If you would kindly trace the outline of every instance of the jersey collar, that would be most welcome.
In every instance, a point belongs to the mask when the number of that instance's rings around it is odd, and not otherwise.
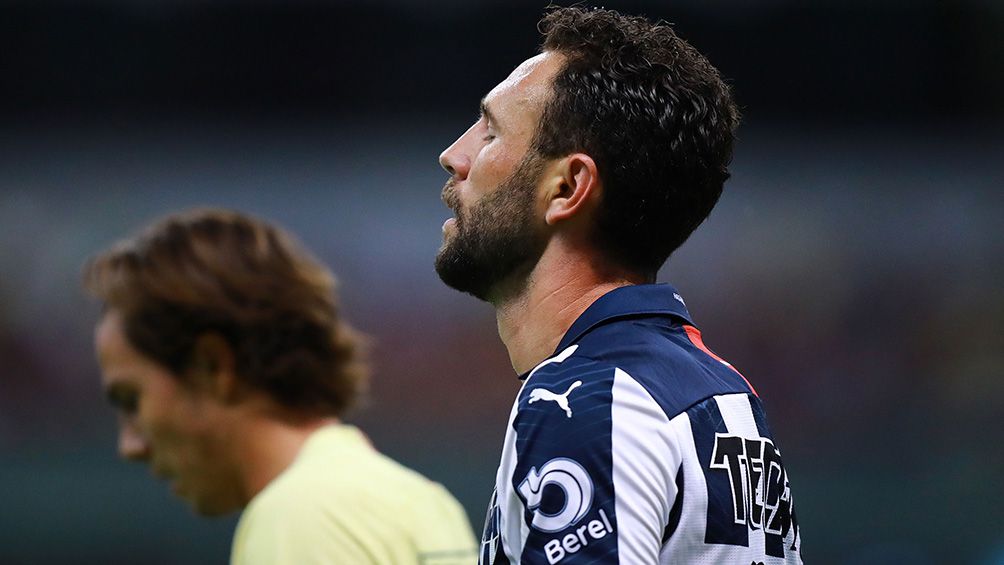
[[[688,324],[693,325],[690,314],[682,298],[675,288],[666,283],[631,285],[617,288],[605,294],[592,303],[576,320],[565,334],[552,355],[557,355],[569,347],[594,328],[612,321],[629,317],[658,315],[676,317]],[[531,371],[519,375],[520,380],[526,380]]]
[[[616,319],[642,315],[659,315],[676,316],[692,326],[691,317],[681,296],[670,284],[647,284],[619,287],[603,295],[587,308],[572,325],[561,340],[555,351],[559,352],[570,346],[593,328]]]

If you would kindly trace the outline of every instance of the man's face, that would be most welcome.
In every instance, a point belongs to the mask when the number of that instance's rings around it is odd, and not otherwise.
[[[148,463],[153,474],[170,482],[174,493],[189,502],[198,513],[206,515],[224,514],[238,509],[242,505],[235,476],[228,467],[223,449],[223,407],[205,391],[187,385],[167,369],[136,350],[126,338],[119,315],[111,309],[95,329],[95,345],[102,372],[102,382],[108,399],[118,412],[119,428],[118,451],[123,458]]]
[[[485,300],[496,298],[501,283],[518,283],[518,279],[530,272],[544,250],[546,239],[542,199],[537,185],[545,161],[531,151],[531,144],[545,105],[550,95],[552,79],[562,64],[562,56],[551,51],[526,60],[504,81],[491,90],[482,102],[482,117],[440,155],[440,163],[452,175],[442,192],[443,201],[456,213],[443,225],[443,242],[436,259],[436,271],[447,285]]]

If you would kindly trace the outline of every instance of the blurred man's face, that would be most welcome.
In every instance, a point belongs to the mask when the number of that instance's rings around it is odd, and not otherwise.
[[[219,515],[239,509],[243,503],[237,490],[238,480],[228,465],[222,448],[225,435],[223,408],[209,393],[185,384],[167,369],[136,350],[129,342],[122,327],[120,318],[113,309],[106,314],[96,329],[95,342],[106,396],[118,412],[119,426],[118,451],[123,458],[148,463],[153,474],[170,482],[174,493],[189,502],[198,514]]]
[[[543,215],[544,202],[537,188],[544,162],[529,149],[550,92],[552,79],[562,64],[562,56],[551,51],[524,61],[508,78],[491,90],[483,101],[481,118],[440,155],[440,164],[452,175],[442,192],[443,201],[457,214],[443,224],[443,244],[436,258],[436,269],[443,281],[452,287],[485,300],[494,300],[501,284],[528,273],[540,257],[546,244]]]

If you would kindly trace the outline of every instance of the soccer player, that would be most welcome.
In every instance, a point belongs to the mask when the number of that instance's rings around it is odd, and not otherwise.
[[[445,489],[377,452],[359,430],[340,421],[365,383],[366,368],[360,357],[360,340],[337,311],[333,276],[280,229],[246,215],[220,210],[203,210],[169,216],[88,261],[84,278],[86,288],[105,304],[95,337],[104,388],[119,417],[119,452],[124,458],[145,462],[200,514],[214,517],[244,508],[233,542],[231,564],[254,565],[470,563],[476,554],[476,543],[463,509]]]
[[[511,412],[482,541],[480,563],[664,563],[800,563],[801,542],[786,472],[756,391],[738,371],[706,348],[680,294],[667,284],[654,284],[658,269],[708,215],[722,192],[739,117],[729,90],[709,61],[665,25],[607,10],[576,8],[550,9],[539,24],[544,37],[541,53],[523,62],[482,100],[481,118],[444,151],[439,160],[450,176],[441,197],[456,216],[446,221],[435,267],[445,283],[494,305],[500,334],[523,384]]]

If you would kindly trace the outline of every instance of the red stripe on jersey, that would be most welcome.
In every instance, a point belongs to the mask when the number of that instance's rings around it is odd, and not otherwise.
[[[729,363],[710,350],[703,342],[700,331],[696,327],[689,325],[682,325],[691,343],[710,356],[728,367],[737,373],[746,383],[755,396],[759,396],[755,389],[745,376]]]

